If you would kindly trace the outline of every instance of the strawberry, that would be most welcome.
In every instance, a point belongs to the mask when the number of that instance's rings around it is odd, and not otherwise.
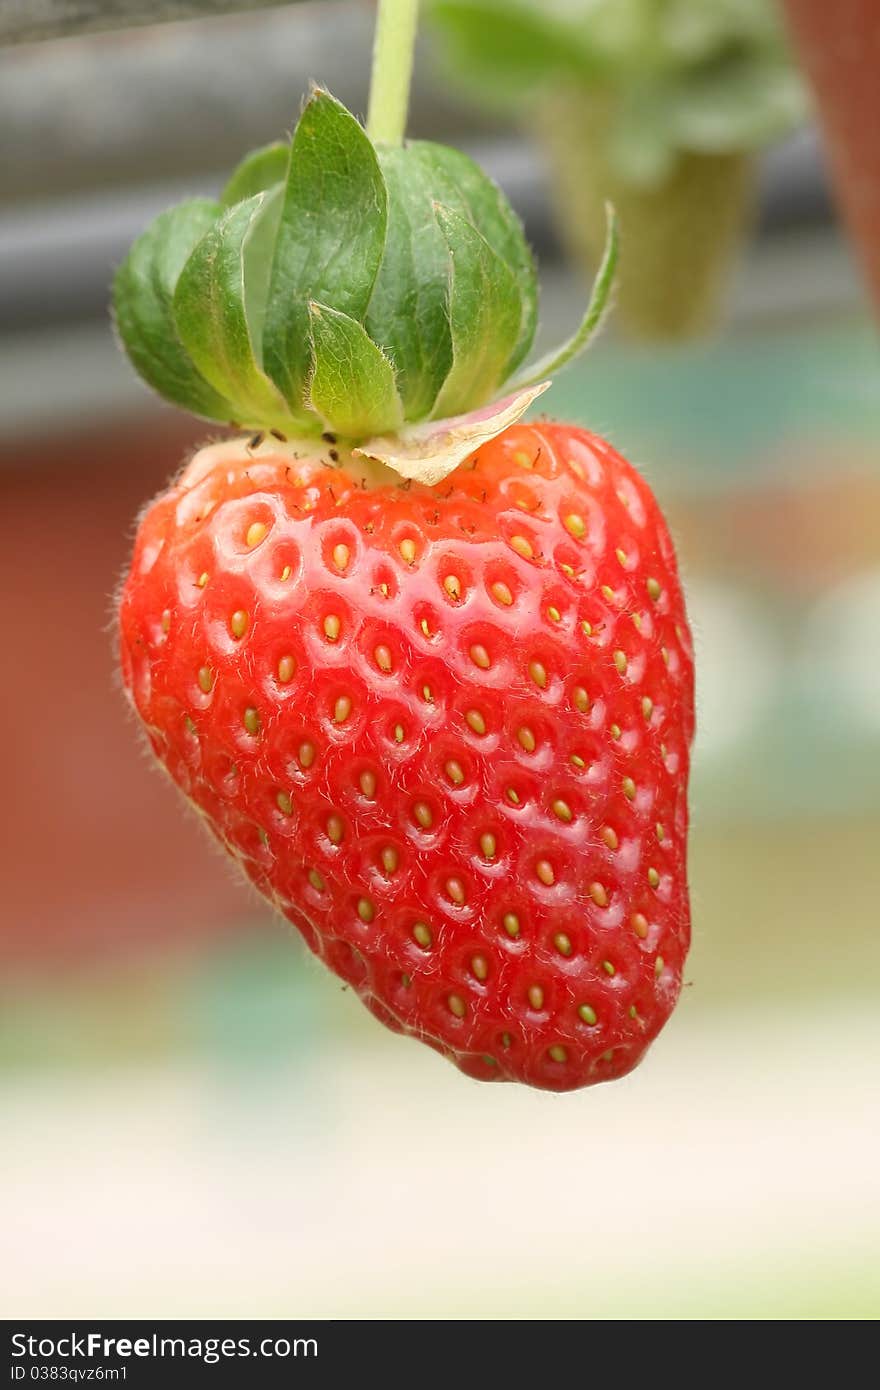
[[[118,608],[123,684],[160,762],[254,883],[383,1023],[435,1046],[469,1075],[564,1090],[621,1075],[633,1067],[674,1006],[690,936],[685,861],[687,765],[693,718],[691,650],[672,544],[648,486],[604,440],[571,426],[517,423],[553,371],[581,349],[600,320],[613,281],[617,244],[613,214],[606,252],[583,323],[566,346],[522,370],[535,331],[535,270],[520,226],[500,192],[466,157],[434,145],[397,143],[371,105],[374,139],[328,93],[313,92],[290,142],[255,152],[236,171],[217,205],[200,198],[162,215],[134,245],[114,285],[118,331],[135,366],[164,396],[209,418],[255,431],[204,447],[143,516]]]
[[[562,1090],[621,1075],[634,1067],[676,1003],[690,933],[685,864],[687,762],[693,720],[691,648],[672,546],[649,487],[610,445],[583,430],[557,425],[514,426],[486,444],[435,488],[386,482],[364,488],[354,459],[335,469],[323,449],[305,457],[271,441],[250,451],[240,440],[205,448],[144,516],[119,609],[124,682],[158,758],[251,879],[382,1021],[439,1049],[470,1075]]]

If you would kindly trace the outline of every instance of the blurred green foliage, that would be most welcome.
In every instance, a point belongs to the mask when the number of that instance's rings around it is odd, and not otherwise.
[[[465,83],[479,99],[522,115],[523,106],[542,99],[561,85],[596,90],[612,97],[615,115],[607,153],[618,177],[648,187],[668,176],[678,153],[721,154],[754,150],[780,137],[801,121],[807,112],[804,88],[791,63],[775,6],[768,0],[429,0],[428,13],[447,44],[450,75]]]

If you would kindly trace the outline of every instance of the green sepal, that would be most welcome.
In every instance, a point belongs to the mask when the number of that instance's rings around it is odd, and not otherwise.
[[[544,382],[522,391],[517,391],[476,410],[450,419],[425,421],[413,425],[407,424],[394,434],[366,439],[352,451],[355,456],[364,456],[383,463],[401,476],[429,487],[436,485],[484,444],[515,423],[551,383]]]
[[[242,424],[261,424],[286,429],[314,424],[305,414],[301,420],[293,416],[277,388],[262,369],[262,336],[272,256],[281,210],[282,189],[278,187],[269,193],[262,192],[229,208],[197,244],[181,271],[174,296],[173,311],[179,337],[193,363],[209,383],[232,403],[235,418]]]
[[[178,334],[173,312],[173,298],[178,277],[194,247],[215,223],[220,213],[219,205],[209,199],[192,199],[159,215],[133,245],[125,262],[116,273],[113,289],[115,319],[122,343],[136,370],[160,395],[200,416],[217,421],[227,421],[235,415],[228,401],[200,374],[188,356]]]
[[[513,353],[506,365],[505,374],[511,374],[531,349],[537,323],[538,308],[537,269],[521,223],[501,190],[469,156],[453,148],[422,142],[414,142],[414,153],[426,169],[433,183],[435,200],[445,207],[457,212],[477,229],[515,277],[521,300],[521,322]]]
[[[362,325],[347,315],[326,305],[311,301],[309,309],[314,368],[309,385],[309,403],[330,428],[348,438],[363,438],[369,435],[397,431],[404,421],[403,409],[396,387],[394,369],[382,350],[371,339]]]
[[[358,121],[327,92],[313,91],[294,133],[271,276],[263,342],[265,369],[295,411],[301,407],[312,364],[308,303],[313,299],[363,321],[382,258],[387,226],[387,194],[375,150]]]
[[[398,388],[408,420],[418,420],[428,416],[452,364],[452,341],[447,312],[448,247],[434,212],[432,190],[417,162],[411,158],[411,147],[385,147],[378,151],[388,193],[388,227],[384,255],[364,323],[374,341],[393,346]]]
[[[500,191],[471,160],[459,152],[424,142],[376,149],[354,117],[326,92],[315,90],[305,106],[291,143],[265,147],[242,161],[225,188],[222,205],[196,200],[166,215],[137,243],[117,282],[120,330],[134,363],[163,395],[211,418],[303,437],[329,429],[349,446],[368,441],[408,477],[430,478],[447,472],[468,446],[504,428],[538,393],[532,388],[499,398],[533,340],[537,310],[535,267],[519,221]],[[556,360],[574,355],[588,334],[584,326]]]
[[[413,141],[402,147],[379,147],[379,157],[388,190],[389,212],[385,252],[365,323],[372,339],[391,348],[407,420],[421,420],[432,412],[441,387],[452,366],[452,338],[448,313],[449,240],[436,212],[438,202],[476,227],[495,252],[509,267],[519,286],[521,305],[520,331],[507,371],[512,371],[527,353],[533,339],[537,314],[536,272],[520,222],[496,185],[463,153],[433,143]]]
[[[606,240],[602,259],[594,280],[586,311],[577,330],[561,347],[551,350],[516,376],[510,384],[512,390],[522,391],[552,376],[586,350],[600,329],[611,304],[619,255],[619,228],[617,216],[611,204],[606,204]]]
[[[492,396],[505,379],[507,366],[517,346],[521,325],[522,309],[518,283],[512,270],[495,252],[480,232],[457,213],[438,205],[436,211],[450,251],[449,291],[448,309],[453,349],[453,363],[431,412],[435,419],[455,416],[482,404]]]
[[[225,208],[231,207],[281,183],[286,179],[290,156],[290,142],[273,142],[250,152],[239,164],[228,181],[220,197],[220,203]]]

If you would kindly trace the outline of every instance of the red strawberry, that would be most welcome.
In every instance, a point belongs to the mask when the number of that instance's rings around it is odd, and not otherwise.
[[[242,439],[204,449],[144,516],[119,606],[124,683],[160,760],[255,884],[300,930],[311,949],[355,989],[378,1019],[439,1049],[469,1075],[564,1090],[623,1075],[638,1062],[676,1003],[690,932],[686,878],[687,770],[694,715],[691,645],[672,544],[647,483],[604,440],[571,426],[517,424],[483,446],[436,487],[365,478],[367,465],[340,447],[341,466],[318,444],[310,454],[269,440],[250,450]]]
[[[511,1079],[562,1091],[632,1069],[676,1002],[689,933],[685,863],[687,766],[693,718],[691,652],[672,546],[647,484],[603,441],[568,426],[515,426],[552,374],[581,350],[600,321],[612,285],[618,242],[612,213],[606,255],[582,324],[564,347],[524,370],[538,315],[535,267],[520,225],[498,189],[464,156],[434,144],[400,142],[401,8],[382,0],[368,131],[326,92],[313,92],[290,142],[252,153],[236,170],[217,204],[197,198],[164,213],[136,242],[113,287],[118,331],[137,370],[167,398],[217,422],[240,421],[257,435],[206,447],[144,517],[119,611],[124,682],[160,760],[254,882],[385,1024],[425,1040],[478,1079]]]

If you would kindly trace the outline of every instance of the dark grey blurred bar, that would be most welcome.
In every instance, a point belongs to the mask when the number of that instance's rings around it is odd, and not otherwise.
[[[321,0],[237,15],[227,14],[186,23],[125,29],[63,41],[0,48],[0,206],[69,194],[84,196],[110,188],[194,177],[233,166],[247,149],[276,138],[293,125],[311,80],[326,86],[356,114],[365,114],[375,13],[371,0]],[[435,66],[426,52],[425,34],[419,46],[409,133],[457,143],[463,134],[491,127],[435,76]]]
[[[289,4],[292,0],[0,0],[0,46],[78,36],[115,29],[136,27],[174,21],[246,12]]]

